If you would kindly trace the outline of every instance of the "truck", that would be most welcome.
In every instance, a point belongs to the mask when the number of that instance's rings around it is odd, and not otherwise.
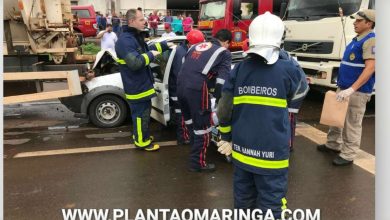
[[[77,46],[71,43],[74,37],[73,28],[74,19],[71,10],[71,5],[70,0],[5,0],[3,9],[4,19],[4,35],[5,43],[3,41],[4,55],[21,54],[47,54],[57,64],[62,63],[67,54],[77,51]]]
[[[284,49],[297,58],[299,63],[303,69],[312,88],[322,91],[336,88],[340,63],[346,46],[356,36],[353,25],[354,19],[349,17],[362,9],[375,9],[375,0],[329,0],[325,1],[319,0],[290,0],[284,18],[286,33],[284,43]]]
[[[76,25],[74,25],[74,31],[77,33],[81,33],[84,38],[87,37],[92,37],[96,36],[98,28],[97,26],[96,19],[96,13],[94,9],[93,5],[72,5],[71,8],[72,13],[78,20]]]
[[[280,16],[287,4],[287,1],[279,0],[206,0],[200,0],[200,12],[198,25],[198,29],[202,31],[207,37],[209,39],[217,33],[221,29],[226,29],[231,30],[233,37],[230,47],[232,51],[242,50],[243,45],[248,36],[247,35],[249,26],[251,22],[255,17],[268,11],[276,15]]]

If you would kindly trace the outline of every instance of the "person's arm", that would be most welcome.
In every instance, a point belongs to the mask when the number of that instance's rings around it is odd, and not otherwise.
[[[295,65],[296,69],[293,73],[294,75],[292,78],[293,82],[291,84],[292,90],[288,100],[288,108],[289,112],[296,113],[298,113],[303,101],[307,94],[309,90],[309,87],[306,78],[305,74],[300,66],[296,66]]]
[[[288,111],[292,113],[298,113],[301,106],[303,102],[303,100],[307,94],[309,90],[309,86],[306,79],[306,76],[303,70],[298,62],[285,51],[281,49],[280,54],[280,59],[286,59],[290,61],[296,68],[295,72],[297,79],[295,79],[298,83],[297,82],[297,87],[294,94],[292,95],[288,101]]]
[[[231,153],[231,148],[232,134],[231,136],[232,129],[231,125],[233,108],[234,92],[235,82],[236,76],[238,72],[240,64],[237,64],[234,68],[230,73],[228,78],[224,84],[221,98],[219,101],[217,109],[217,115],[219,123],[219,129],[221,136],[221,140],[218,144],[219,149],[217,150],[220,152],[227,155]]]
[[[100,31],[96,37],[98,39],[102,38],[103,36],[106,32],[106,30],[102,30],[104,31]]]
[[[229,77],[229,75],[231,71],[231,61],[232,63],[231,53],[227,50],[225,50],[225,51],[221,53],[216,62],[218,65],[212,68],[211,71],[217,73],[216,78],[215,92],[214,94],[216,98],[217,103],[218,103],[221,96],[223,86],[225,82]]]
[[[365,68],[364,68],[362,73],[356,81],[351,87],[355,91],[356,91],[368,81],[374,73],[375,71],[375,59],[367,59],[369,60],[365,60]]]
[[[149,46],[149,50],[153,50],[157,51],[161,53],[169,49],[169,46],[167,42],[165,41],[161,41],[163,42],[156,43]]]
[[[136,43],[131,41],[131,39],[125,39],[129,42],[123,43],[125,41],[122,41],[116,44],[115,47],[116,52],[119,58],[122,58],[121,64],[125,64],[133,71],[137,71],[147,66],[153,61],[155,56],[159,54],[157,51],[149,51],[145,53],[140,54],[136,49],[138,47]]]

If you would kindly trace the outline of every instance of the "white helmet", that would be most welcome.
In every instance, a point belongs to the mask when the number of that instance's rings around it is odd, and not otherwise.
[[[270,12],[266,12],[265,14],[257,16],[251,23],[249,27],[249,43],[250,49],[245,53],[255,53],[261,56],[267,60],[267,64],[271,64],[275,63],[278,59],[280,46],[282,42],[282,38],[285,30],[284,25],[282,21],[279,17],[272,14]]]

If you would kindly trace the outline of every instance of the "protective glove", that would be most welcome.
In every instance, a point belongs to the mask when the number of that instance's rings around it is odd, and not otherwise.
[[[175,44],[171,42],[167,42],[167,46],[171,48],[177,45],[175,45]]]
[[[160,54],[160,52],[153,50],[151,51],[154,57],[155,57]]]
[[[343,90],[338,93],[337,92],[336,99],[339,103],[340,102],[348,100],[348,98],[356,91],[351,87],[345,90]]]
[[[227,142],[222,140],[217,143],[218,149],[218,150],[220,153],[225,155],[228,156],[232,153],[232,142]]]

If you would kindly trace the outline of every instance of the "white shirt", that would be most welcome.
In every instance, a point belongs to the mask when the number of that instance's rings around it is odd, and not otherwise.
[[[110,15],[106,17],[107,23],[108,24],[112,24],[112,16]]]
[[[115,51],[115,44],[118,39],[116,34],[113,32],[106,32],[101,39],[101,48],[102,50],[107,49],[111,49]]]
[[[171,33],[164,32],[162,35],[162,37],[168,38],[166,37],[173,37],[177,35],[173,32],[169,32]]]

